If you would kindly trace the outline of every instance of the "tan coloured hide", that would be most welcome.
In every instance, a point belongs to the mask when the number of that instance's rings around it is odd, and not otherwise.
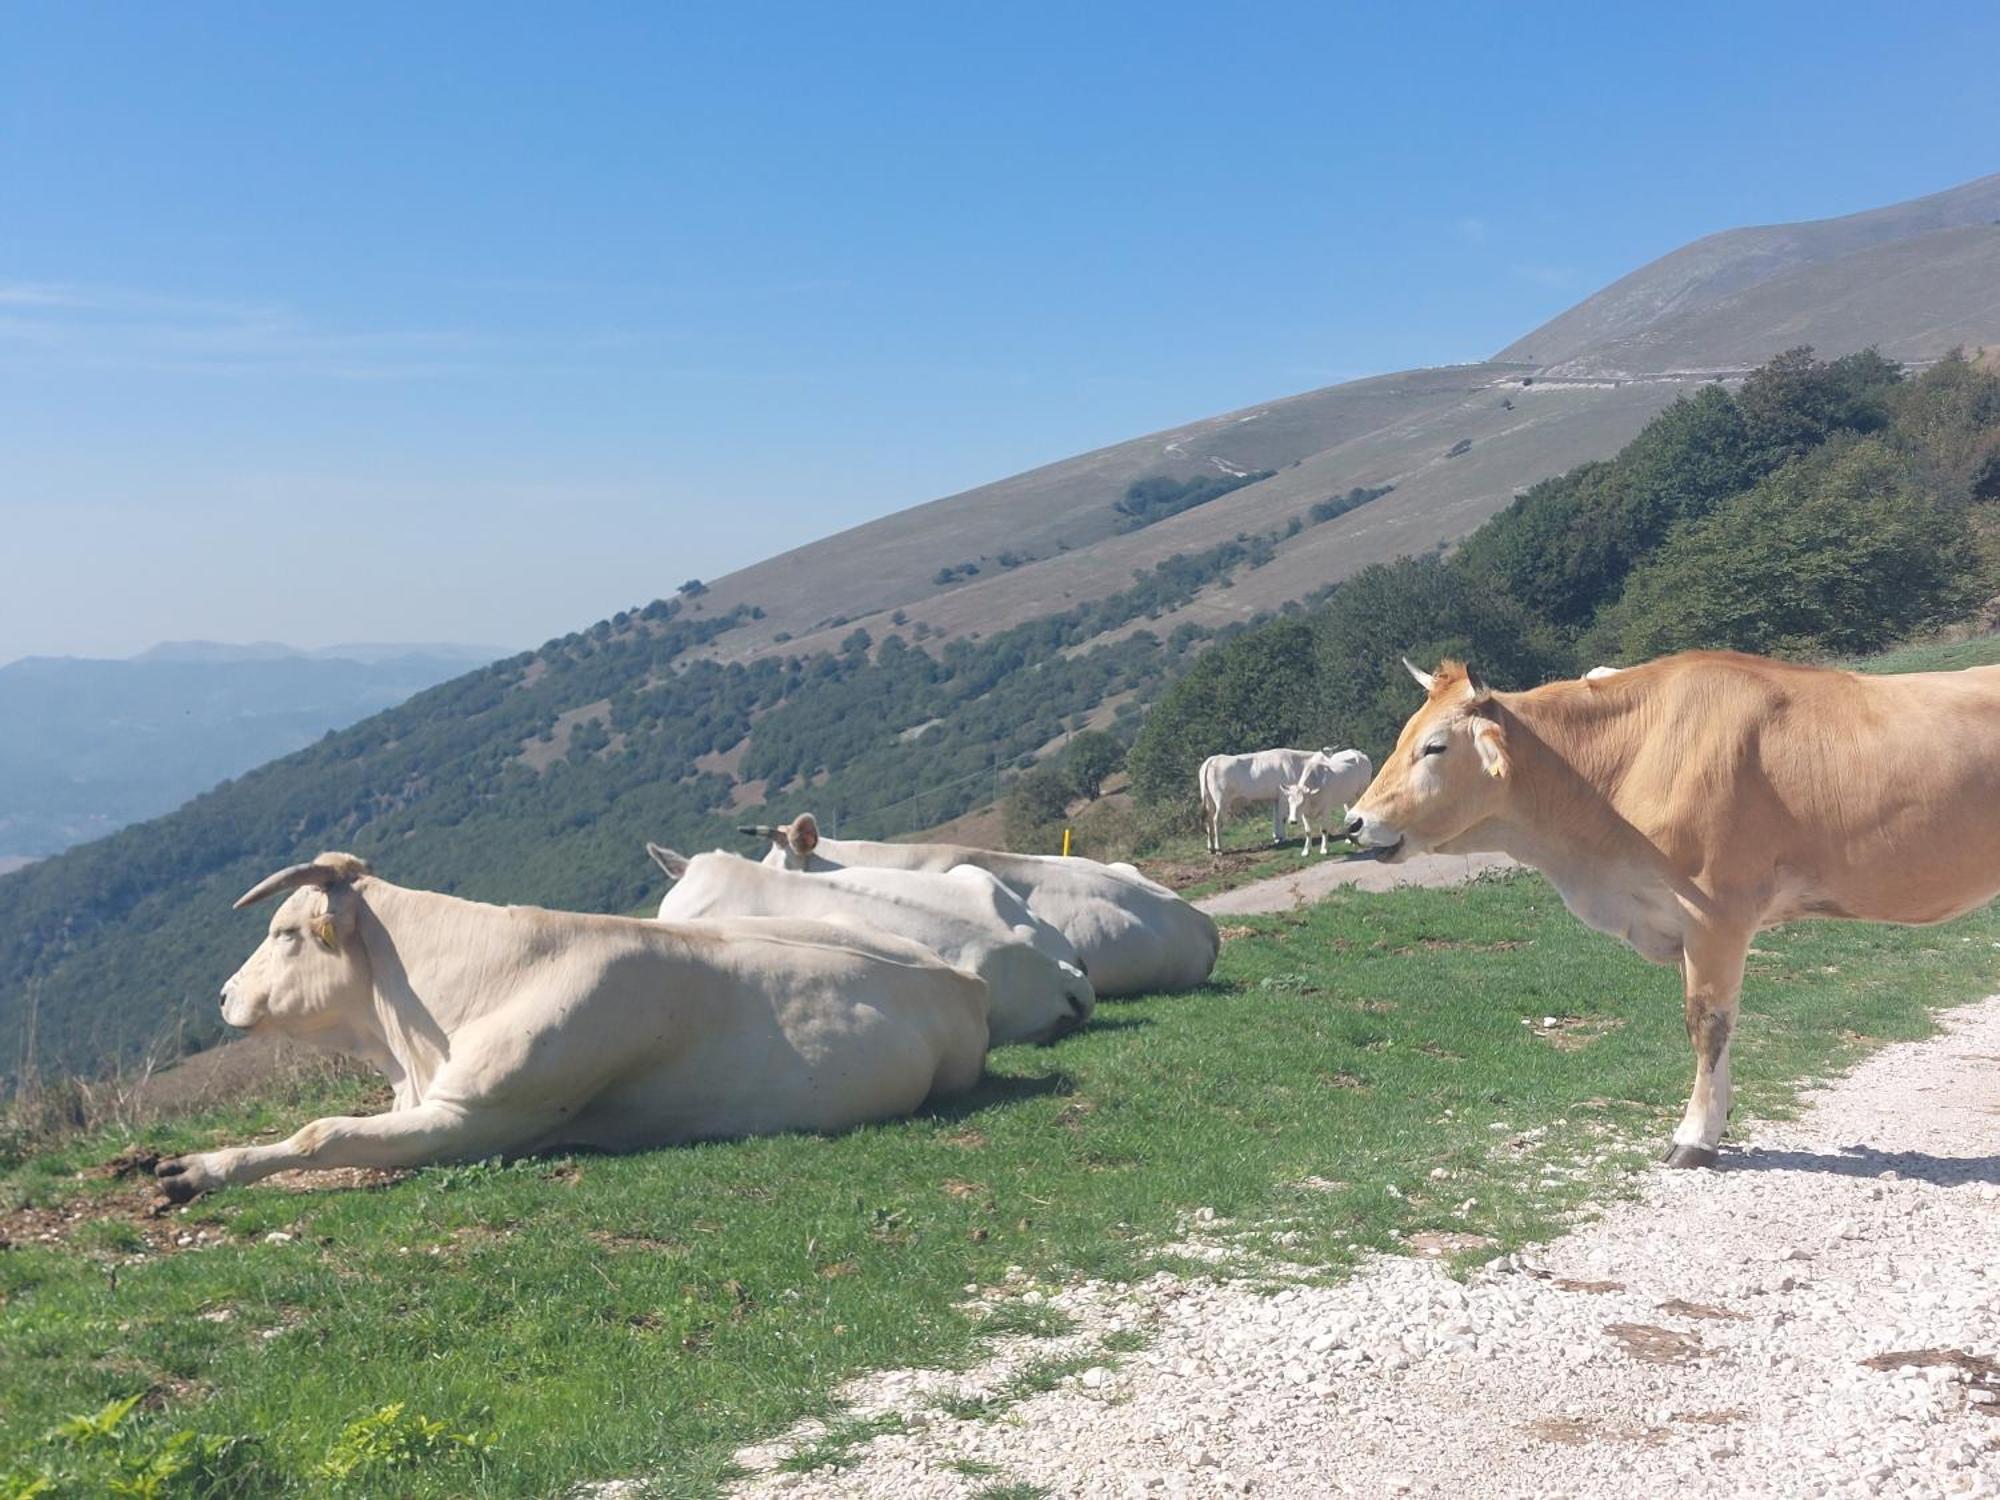
[[[1729,1106],[1729,1053],[1747,949],[1757,930],[1800,917],[1844,917],[1892,923],[1936,923],[1982,905],[2000,891],[2000,667],[1878,677],[1730,653],[1698,652],[1520,693],[1490,693],[1467,668],[1449,661],[1421,680],[1428,695],[1353,813],[1349,834],[1392,861],[1420,852],[1502,851],[1544,872],[1576,916],[1655,961],[1683,969],[1688,1031],[1696,1056],[1695,1087],[1669,1159],[1679,1165],[1712,1165]]]

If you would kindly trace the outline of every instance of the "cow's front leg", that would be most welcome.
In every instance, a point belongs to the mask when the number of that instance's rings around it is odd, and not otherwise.
[[[1281,798],[1273,803],[1272,820],[1272,845],[1277,846],[1282,844],[1285,832],[1284,800]]]
[[[1299,821],[1303,831],[1300,854],[1301,859],[1307,858],[1310,852],[1312,837],[1309,820],[1302,816]]]
[[[1713,1167],[1731,1104],[1730,1046],[1737,1015],[1749,937],[1701,930],[1689,933],[1683,951],[1686,1026],[1696,1065],[1693,1091],[1666,1160],[1670,1167]]]
[[[224,1148],[160,1162],[156,1170],[161,1189],[171,1201],[182,1202],[224,1185],[250,1183],[282,1170],[357,1167],[389,1169],[488,1156],[534,1139],[539,1121],[434,1102],[366,1117],[328,1117],[309,1123],[284,1141],[263,1145]]]

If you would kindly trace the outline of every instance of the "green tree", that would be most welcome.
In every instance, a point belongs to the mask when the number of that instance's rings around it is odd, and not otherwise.
[[[1680,649],[1718,647],[1790,656],[1869,651],[1962,614],[1971,605],[1970,539],[1964,513],[1937,504],[1914,488],[1891,445],[1879,439],[1849,439],[1782,469],[1710,516],[1675,534],[1633,579],[1624,600],[1606,620],[1606,635],[1629,661]]]
[[[1890,393],[1901,377],[1900,366],[1871,349],[1827,363],[1816,359],[1810,346],[1799,346],[1776,357],[1750,375],[1738,395],[1753,463],[1765,472],[1803,454],[1838,431],[1872,432],[1888,424]]]
[[[1094,801],[1100,796],[1104,780],[1123,767],[1126,759],[1126,748],[1112,735],[1098,730],[1082,730],[1072,737],[1064,753],[1063,763],[1074,785],[1077,794]]]
[[[1204,654],[1152,708],[1127,760],[1135,792],[1143,802],[1191,801],[1196,797],[1195,776],[1202,761],[1209,755],[1301,742],[1310,716],[1311,686],[1316,655],[1314,626],[1303,618],[1286,618],[1245,634]]]
[[[1025,849],[1042,840],[1046,829],[1064,819],[1075,789],[1068,772],[1058,764],[1043,763],[1035,766],[1016,779],[1009,791],[1003,807],[1003,824],[1009,845],[1017,849]]]

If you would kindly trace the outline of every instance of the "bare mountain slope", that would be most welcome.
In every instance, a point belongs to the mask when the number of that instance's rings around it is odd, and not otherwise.
[[[2000,225],[1982,224],[1942,230],[1868,248],[1827,262],[1805,265],[1630,335],[1604,343],[1559,366],[1558,373],[1575,374],[1752,366],[1787,348],[1809,343],[1827,358],[1876,345],[1885,355],[1904,360],[1929,359],[1958,344],[1973,346],[2000,340]]]
[[[1578,364],[1584,369],[1610,368],[1590,362],[1594,353],[1711,306],[1729,296],[1807,266],[1817,265],[1872,248],[1948,229],[1990,224],[2000,219],[2000,173],[1938,193],[1838,218],[1736,229],[1706,236],[1634,271],[1505,348],[1494,358],[1547,368]],[[1903,332],[1900,327],[1877,330],[1873,337],[1887,340]],[[1631,367],[1658,370],[1672,367],[1655,364]]]
[[[878,519],[719,579],[695,607],[711,614],[754,604],[765,617],[715,640],[708,653],[731,659],[832,647],[859,625],[875,636],[920,624],[949,636],[976,636],[1106,596],[1129,585],[1134,572],[1244,536],[1277,536],[1276,555],[1146,626],[1169,630],[1182,619],[1217,626],[1281,605],[1376,562],[1460,538],[1529,484],[1615,451],[1680,390],[1704,378],[1734,379],[1783,349],[1807,342],[1832,355],[1875,345],[1896,358],[1922,361],[1957,345],[2000,341],[2000,173],[1938,194],[1831,220],[1733,230],[1697,241],[1620,280],[1484,363],[1383,375],[1266,403],[1119,444]],[[1113,507],[1134,479],[1267,471],[1272,476],[1138,531],[1121,531]],[[1394,493],[1336,520],[1284,537],[1292,518],[1354,487],[1386,485]],[[941,570],[977,568],[940,583]]]

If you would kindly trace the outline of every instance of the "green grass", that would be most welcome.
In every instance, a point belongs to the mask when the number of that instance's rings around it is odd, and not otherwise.
[[[1249,920],[1203,992],[1102,1006],[1096,1026],[1052,1049],[1003,1049],[978,1094],[916,1119],[827,1139],[788,1137],[607,1158],[432,1169],[387,1186],[299,1194],[268,1186],[228,1190],[156,1223],[135,1216],[141,1189],[82,1173],[130,1143],[96,1136],[0,1170],[0,1403],[0,1475],[69,1462],[69,1440],[46,1437],[61,1420],[143,1393],[117,1438],[142,1456],[183,1430],[257,1440],[229,1458],[239,1493],[540,1496],[589,1478],[656,1474],[666,1495],[711,1493],[737,1447],[814,1414],[830,1417],[834,1450],[863,1438],[827,1402],[839,1381],[867,1368],[968,1362],[988,1334],[960,1307],[966,1284],[1020,1285],[1005,1275],[1135,1277],[1165,1264],[1193,1209],[1212,1208],[1251,1272],[1282,1277],[1260,1250],[1331,1270],[1427,1229],[1471,1230],[1494,1241],[1480,1256],[1554,1233],[1626,1163],[1664,1142],[1690,1081],[1676,979],[1579,927],[1537,877],[1523,876],[1453,892],[1337,893],[1309,911]],[[1847,1061],[1872,1042],[1923,1035],[1929,1004],[1965,1001],[1991,989],[2000,921],[1990,910],[1933,930],[1814,924],[1760,938],[1747,991],[1736,1066],[1744,1108],[1781,1111],[1797,1082]],[[149,1130],[153,1148],[177,1150],[298,1124],[305,1111],[247,1105],[235,1116]],[[1068,1321],[1003,1300],[991,1333],[1058,1335]],[[1542,1167],[1609,1147],[1605,1166],[1545,1188]],[[1004,1394],[1014,1400],[1068,1371],[1061,1361],[1030,1366]],[[361,1453],[368,1483],[329,1478],[330,1456]],[[1538,1033],[1544,1015],[1574,1020],[1565,1052]]]
[[[1187,899],[1194,900],[1258,880],[1294,872],[1321,858],[1338,858],[1352,852],[1353,846],[1342,837],[1329,841],[1327,856],[1320,856],[1316,831],[1311,854],[1302,860],[1296,830],[1289,830],[1286,839],[1276,847],[1270,843],[1270,819],[1267,811],[1242,816],[1224,830],[1222,855],[1209,854],[1202,832],[1172,834],[1135,861],[1141,869],[1174,888]]]
[[[1935,642],[1903,646],[1881,654],[1844,664],[1861,671],[1888,674],[1910,672],[1943,671],[2000,663],[2000,635],[1987,635],[1959,641]]]

